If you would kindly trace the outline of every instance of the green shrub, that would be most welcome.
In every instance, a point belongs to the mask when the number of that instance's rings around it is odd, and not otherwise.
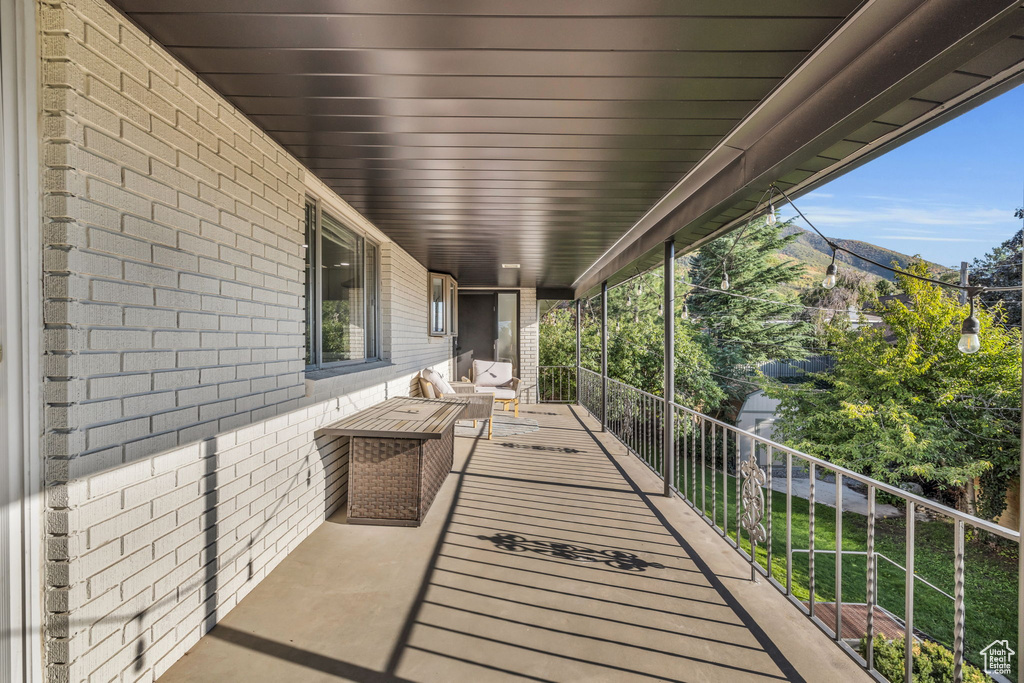
[[[952,651],[937,643],[930,641],[914,642],[913,683],[952,683],[954,667]],[[904,680],[904,658],[905,648],[903,639],[889,640],[881,636],[876,636],[874,643],[874,666],[881,674],[891,681],[898,682]],[[976,667],[964,664],[963,679],[965,683],[992,683],[992,679]],[[866,651],[866,638],[861,641],[862,653]]]

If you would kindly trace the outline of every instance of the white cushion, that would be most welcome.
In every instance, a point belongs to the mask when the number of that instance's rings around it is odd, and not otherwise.
[[[492,394],[497,399],[508,399],[510,400],[516,398],[516,392],[511,389],[506,389],[494,387],[481,387],[479,386],[475,388],[475,393],[481,393]]]
[[[474,360],[473,362],[474,384],[481,387],[499,387],[509,385],[513,379],[512,368],[512,364],[507,362],[484,361]]]
[[[422,377],[430,383],[434,388],[437,395],[454,394],[455,390],[445,378],[430,368],[422,372]]]

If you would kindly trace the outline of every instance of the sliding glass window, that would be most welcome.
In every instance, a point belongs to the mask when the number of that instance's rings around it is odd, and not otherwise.
[[[312,210],[307,207],[307,224],[316,223],[312,236],[308,228],[307,271],[310,275],[306,284],[307,326],[307,365],[312,368],[327,367],[341,364],[365,362],[379,357],[378,334],[378,247],[311,203]]]

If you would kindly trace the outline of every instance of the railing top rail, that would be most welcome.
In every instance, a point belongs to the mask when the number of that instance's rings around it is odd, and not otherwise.
[[[955,520],[960,520],[977,528],[1020,543],[1020,533],[1001,526],[993,522],[976,517],[906,491],[898,487],[872,478],[814,456],[802,452],[779,443],[738,428],[672,401],[675,408],[752,439],[777,451],[790,454],[833,472],[903,499]]]
[[[770,447],[777,451],[790,454],[830,471],[893,495],[954,520],[960,520],[976,528],[1019,543],[1021,539],[1020,532],[1005,528],[993,522],[979,518],[906,491],[898,487],[878,480],[797,450],[739,428],[672,401],[671,404],[674,408]],[[662,402],[663,398],[637,388],[615,379],[608,378],[609,383],[613,383]],[[600,373],[581,367],[582,372],[591,374],[600,379]]]
[[[615,384],[641,395],[660,401],[662,401],[663,397],[643,390],[616,379],[609,377],[607,381],[611,384]],[[585,368],[580,368],[583,372],[592,374],[600,379],[600,373],[595,372]]]

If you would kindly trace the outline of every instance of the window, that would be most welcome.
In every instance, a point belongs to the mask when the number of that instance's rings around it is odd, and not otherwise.
[[[515,292],[498,292],[496,305],[497,321],[496,359],[501,362],[510,362],[513,366],[514,370],[518,371],[518,339],[519,335],[518,320],[519,294]]]
[[[453,278],[449,278],[449,312],[448,324],[449,334],[455,337],[458,333],[458,327],[457,284]]]
[[[306,363],[309,368],[327,367],[341,364],[365,362],[379,358],[379,333],[378,247],[321,209],[317,203],[310,201],[306,208]]]
[[[457,283],[451,276],[437,273],[430,273],[428,289],[429,303],[429,332],[431,336],[453,336],[457,334]]]

